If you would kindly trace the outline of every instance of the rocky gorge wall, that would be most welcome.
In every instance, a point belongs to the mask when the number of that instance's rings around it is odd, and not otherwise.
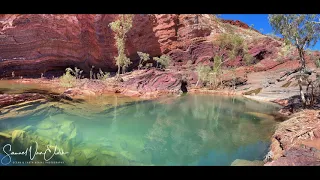
[[[66,15],[62,14],[55,15],[47,14],[5,14],[0,16],[0,77],[10,77],[13,71],[16,76],[31,77],[40,77],[42,73],[47,77],[60,76],[67,67],[77,67],[84,70],[85,74],[89,72],[93,65],[97,71],[100,67],[103,71],[113,72],[117,69],[114,58],[117,54],[117,50],[115,46],[114,35],[108,24],[116,19],[118,15],[112,14],[70,14]],[[130,69],[137,67],[139,60],[137,51],[149,53],[152,57],[167,54],[171,56],[172,60],[171,65],[179,69],[190,61],[191,65],[195,65],[200,62],[211,62],[216,50],[212,42],[216,34],[223,33],[225,30],[219,26],[214,17],[209,15],[189,14],[156,14],[152,15],[140,14],[135,14],[133,21],[133,28],[127,33],[126,52],[132,62]],[[260,40],[249,45],[249,53],[255,57],[263,63],[257,69],[269,68],[279,63],[272,60],[277,54],[277,48],[281,46],[281,42],[266,36]],[[239,33],[245,34],[249,26],[239,21],[235,21],[223,20],[222,23],[228,24],[241,29]],[[233,65],[239,66],[243,65],[241,58],[237,58]],[[255,35],[260,33],[254,31]]]
[[[26,14],[22,15],[0,15],[0,76],[11,76],[11,72],[15,70],[15,75],[22,76],[33,75],[38,76],[42,73],[48,73],[61,70],[64,71],[65,67],[76,66],[87,71],[93,66],[97,68],[101,68],[106,71],[112,71],[116,69],[114,59],[117,53],[114,43],[114,38],[113,33],[108,26],[110,22],[114,21],[117,15],[55,15]],[[134,17],[133,28],[129,35],[129,39],[127,43],[127,50],[130,57],[135,56],[136,50],[144,50],[152,55],[158,55],[161,53],[159,43],[154,35],[151,22],[147,16],[139,15]]]
[[[56,15],[46,14],[5,14],[0,16],[0,77],[9,77],[14,70],[16,76],[31,76],[40,77],[42,72],[45,75],[61,75],[65,68],[77,66],[87,72],[90,70],[91,66],[95,66],[96,69],[100,68],[105,71],[115,71],[116,69],[114,57],[118,54],[114,44],[114,35],[108,24],[116,19],[118,15],[110,14],[103,15],[99,14],[74,14],[66,15],[60,14]],[[147,52],[152,56],[158,56],[176,49],[178,50],[171,53],[175,65],[186,64],[185,59],[195,60],[200,59],[199,54],[203,57],[212,56],[212,44],[205,44],[192,46],[193,50],[190,54],[185,52],[192,42],[193,39],[199,37],[207,37],[212,33],[212,29],[208,28],[198,28],[197,26],[200,22],[197,15],[160,14],[153,15],[138,14],[134,16],[133,27],[128,34],[126,45],[126,52],[133,62],[131,68],[137,66],[138,60],[137,51]],[[206,20],[210,21],[209,15]]]

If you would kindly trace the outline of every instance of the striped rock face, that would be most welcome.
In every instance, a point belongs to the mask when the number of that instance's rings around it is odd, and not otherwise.
[[[60,14],[56,15],[48,14],[2,14],[0,17],[0,77],[11,77],[13,72],[15,76],[32,77],[41,77],[41,74],[46,77],[58,76],[62,75],[67,67],[77,67],[85,71],[82,75],[88,75],[92,65],[97,71],[100,67],[103,71],[114,72],[118,69],[114,61],[117,54],[113,32],[108,25],[117,19],[118,14]],[[218,49],[211,43],[215,41],[216,35],[226,32],[228,28],[244,37],[249,42],[248,47],[249,53],[255,57],[259,66],[255,69],[262,70],[271,68],[280,63],[274,60],[278,53],[281,42],[272,38],[264,36],[258,32],[249,30],[247,25],[239,21],[222,21],[218,22],[214,17],[209,15],[189,14],[155,14],[151,15],[143,14],[135,14],[133,20],[133,25],[127,35],[126,44],[126,53],[132,62],[128,70],[137,68],[139,61],[138,51],[146,52],[152,57],[167,54],[172,57],[171,66],[178,69],[188,63],[195,67],[199,62],[210,64],[213,58],[217,53]],[[227,66],[243,66],[243,61],[241,57],[238,57]],[[253,38],[260,39],[256,41],[249,41]]]

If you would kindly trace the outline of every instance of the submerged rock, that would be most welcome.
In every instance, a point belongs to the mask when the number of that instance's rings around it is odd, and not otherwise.
[[[111,151],[107,150],[103,150],[100,152],[104,155],[111,156],[112,157],[116,157],[116,154],[118,153]]]
[[[30,132],[35,130],[36,128],[33,126],[27,126],[21,130],[24,130],[22,131]]]
[[[232,162],[231,166],[263,166],[264,164],[264,162],[262,161],[256,160],[252,161],[241,159],[236,159],[236,160]]]
[[[271,115],[267,114],[258,112],[245,112],[245,114],[247,114],[255,116],[259,118],[272,120],[276,119]]]
[[[60,131],[62,131],[62,132],[67,134],[71,134],[74,129],[76,128],[74,122],[72,121],[64,120],[66,121],[62,121],[59,125],[60,125],[59,128],[60,126]]]
[[[45,120],[43,121],[39,124],[37,126],[38,129],[42,129],[47,130],[55,128],[55,127],[58,125],[53,122],[54,121]]]
[[[74,163],[76,163],[72,165],[76,165],[83,166],[89,165],[89,161],[85,155],[85,153],[79,149],[80,150],[76,150],[72,152],[72,156],[76,157],[75,158],[75,159]]]
[[[2,138],[7,139],[11,139],[12,136],[8,134],[1,132],[0,133],[0,140]]]
[[[42,95],[37,93],[23,93],[21,94],[0,94],[0,108],[3,107],[16,104],[22,103],[24,102],[37,100],[41,99],[45,99],[45,96]]]
[[[120,144],[121,148],[125,150],[126,148],[127,150],[127,145],[128,147],[127,142],[123,141],[125,142],[121,142]]]
[[[12,144],[22,143],[26,141],[27,139],[26,135],[27,136],[25,131],[21,130],[14,130],[12,133]]]
[[[0,146],[1,144],[1,143],[8,142],[10,142],[12,137],[11,135],[1,132],[0,133]]]
[[[82,151],[88,160],[90,160],[95,157],[96,157],[97,153],[97,152],[92,149],[83,149]]]

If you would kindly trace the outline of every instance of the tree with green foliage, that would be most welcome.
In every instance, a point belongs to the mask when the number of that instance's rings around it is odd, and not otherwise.
[[[171,60],[170,56],[166,55],[162,55],[159,57],[154,57],[153,60],[155,60],[157,63],[157,68],[160,63],[160,69],[166,68],[169,64],[170,64]]]
[[[141,52],[137,52],[138,55],[140,59],[138,67],[139,71],[142,66],[142,63],[149,60],[150,59],[150,55],[146,53]]]
[[[269,21],[274,31],[282,35],[288,44],[289,42],[297,48],[299,55],[301,66],[301,70],[304,71],[306,70],[305,55],[305,49],[316,44],[320,37],[320,16],[311,14],[275,14],[273,15],[269,15]]]
[[[117,47],[118,52],[118,56],[116,57],[115,58],[117,67],[118,65],[117,78],[118,78],[120,74],[120,69],[121,67],[124,74],[125,72],[125,70],[131,63],[130,59],[126,56],[125,51],[125,45],[126,35],[131,28],[132,28],[133,16],[134,15],[128,14],[121,14],[117,20],[109,24],[110,27],[115,34],[116,45]]]
[[[306,70],[305,53],[305,49],[316,44],[320,37],[320,16],[315,14],[274,14],[269,16],[269,21],[275,33],[278,33],[282,35],[286,41],[286,43],[290,43],[295,46],[298,52],[301,66],[300,69],[300,74],[296,76],[299,85],[300,91],[300,95],[303,105],[305,106],[307,105],[307,101],[304,94],[302,86],[302,81],[307,81],[309,73]],[[287,74],[292,74],[291,72]]]

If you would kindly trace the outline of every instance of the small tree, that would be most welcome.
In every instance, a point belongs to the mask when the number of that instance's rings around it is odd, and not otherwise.
[[[301,66],[301,71],[305,71],[306,66],[305,61],[305,50],[307,47],[314,46],[320,37],[320,21],[315,21],[320,19],[319,15],[297,14],[277,14],[275,15],[269,15],[269,21],[274,31],[282,35],[286,41],[291,43],[297,48],[299,55]]]
[[[305,107],[306,101],[302,87],[302,82],[306,80],[306,73],[305,50],[307,47],[314,46],[320,37],[320,15],[300,14],[277,14],[275,15],[269,15],[269,21],[274,31],[282,35],[286,41],[286,43],[290,43],[294,45],[299,53],[299,57],[301,66],[300,69],[301,74],[296,77],[298,81],[300,92],[301,99]]]
[[[115,58],[117,67],[118,65],[117,78],[118,78],[120,74],[120,69],[122,66],[123,70],[122,70],[124,74],[125,72],[125,70],[131,63],[130,59],[126,56],[125,51],[125,41],[127,32],[131,29],[133,20],[133,15],[128,15],[120,14],[118,20],[117,20],[109,24],[109,25],[113,32],[114,30],[115,36],[116,44],[118,52],[118,56],[116,57]]]
[[[138,56],[139,54],[140,59],[138,67],[139,71],[142,66],[142,63],[149,60],[150,58],[149,54],[141,52],[137,52]]]

